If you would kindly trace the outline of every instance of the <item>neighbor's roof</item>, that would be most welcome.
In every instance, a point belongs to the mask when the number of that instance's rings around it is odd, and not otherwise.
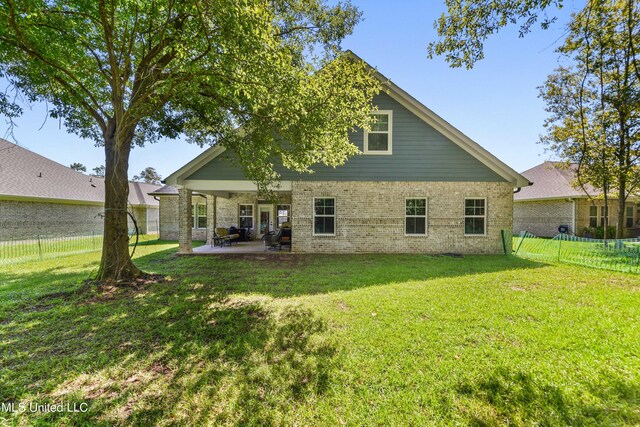
[[[159,185],[146,183],[142,182],[129,182],[129,203],[135,206],[136,205],[157,206],[160,204],[151,194],[161,188]]]
[[[534,184],[531,186],[522,188],[520,192],[514,194],[515,201],[536,200],[567,198],[585,198],[591,196],[597,196],[598,191],[590,186],[586,187],[588,193],[574,186],[576,166],[578,165],[559,162],[545,161],[545,162],[521,173],[530,181]]]
[[[104,180],[83,174],[20,146],[0,138],[0,197],[22,199],[40,199],[54,201],[85,202],[99,204],[104,203]],[[130,183],[130,189],[129,202],[135,206],[157,206],[158,202],[147,194],[160,186],[144,183]]]

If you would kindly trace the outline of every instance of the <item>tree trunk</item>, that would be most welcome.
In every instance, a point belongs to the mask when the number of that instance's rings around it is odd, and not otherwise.
[[[604,207],[603,226],[603,238],[605,241],[609,238],[608,234],[609,218],[609,207],[608,194],[607,190],[605,190],[604,195]]]
[[[133,136],[133,131],[121,133],[122,137],[116,138],[115,123],[109,123],[109,130],[105,136],[105,198],[104,237],[101,262],[96,279],[103,281],[123,281],[130,280],[140,275],[141,271],[134,265],[131,259],[129,250],[128,217],[127,213],[129,188],[128,177],[129,158]]]
[[[625,206],[626,202],[625,198],[626,188],[626,181],[621,173],[621,176],[619,181],[618,198],[618,205],[617,209],[618,213],[617,220],[616,239],[620,239],[624,238],[625,216],[626,211]]]

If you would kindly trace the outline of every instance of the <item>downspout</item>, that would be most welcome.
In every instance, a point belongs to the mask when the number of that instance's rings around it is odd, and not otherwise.
[[[577,235],[577,225],[576,204],[576,200],[574,197],[572,200],[572,230],[574,235]]]

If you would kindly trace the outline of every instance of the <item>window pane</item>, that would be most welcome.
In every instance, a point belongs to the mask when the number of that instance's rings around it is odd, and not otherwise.
[[[206,204],[202,203],[197,205],[198,211],[198,215],[201,216],[206,216]]]
[[[485,211],[485,199],[465,199],[465,215],[478,215],[483,216]]]
[[[253,228],[253,218],[251,217],[241,217],[240,220],[240,228]]]
[[[314,220],[314,234],[334,234],[334,217],[316,217]]]
[[[321,198],[319,199],[315,199],[315,215],[334,215],[334,199],[330,198]]]
[[[199,216],[198,219],[198,228],[206,228],[207,226],[207,220],[206,216]]]
[[[424,217],[407,217],[406,220],[406,234],[426,234],[426,221]]]
[[[384,133],[368,133],[368,151],[388,151],[388,134]]]
[[[240,216],[253,216],[253,205],[240,205]]]
[[[597,207],[595,206],[590,206],[590,216],[595,217],[597,216]]]
[[[426,215],[426,199],[406,199],[406,215],[422,215],[422,216]]]
[[[280,216],[289,216],[289,205],[278,205],[277,208],[277,215]]]
[[[476,234],[480,234],[480,235],[484,234],[484,218],[465,218],[465,234],[473,235]]]
[[[374,131],[381,131],[385,132],[389,130],[388,129],[389,123],[388,122],[389,118],[387,114],[372,114],[371,117],[376,120],[375,122],[371,124],[371,130]]]
[[[597,217],[591,217],[589,221],[589,226],[592,227],[597,227]]]

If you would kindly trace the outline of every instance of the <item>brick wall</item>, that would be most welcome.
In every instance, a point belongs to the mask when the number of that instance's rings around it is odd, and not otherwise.
[[[573,229],[573,202],[564,200],[556,201],[536,201],[514,202],[513,227],[513,232],[518,233],[526,231],[540,237],[552,237],[559,234],[558,229],[559,225],[568,225],[571,233],[576,233]]]
[[[355,252],[444,253],[448,252],[465,253],[503,253],[500,230],[504,228],[509,233],[512,228],[513,202],[512,185],[508,183],[472,182],[319,182],[299,181],[293,183],[292,204],[293,252]],[[487,236],[464,236],[464,201],[465,197],[487,197]],[[313,236],[313,197],[334,197],[336,205],[336,236]],[[405,236],[405,200],[409,197],[427,197],[427,236]]]
[[[163,240],[179,240],[178,204],[179,200],[178,196],[159,196],[160,201],[159,220],[160,224],[159,237]],[[207,240],[207,229],[192,229],[192,240]],[[206,199],[198,196],[193,196],[192,201],[194,203],[206,203]]]
[[[84,205],[22,201],[0,200],[0,240],[34,238],[38,235],[58,236],[69,235],[82,235],[101,234],[103,230],[103,207],[99,205]]]
[[[596,199],[592,200],[586,199],[581,199],[576,201],[577,209],[577,223],[578,235],[583,235],[583,231],[585,227],[589,227],[590,219],[590,206],[597,206],[598,210],[598,225],[600,225],[601,207],[604,207],[604,200]],[[630,207],[634,207],[634,227],[630,228],[625,227],[624,236],[627,237],[636,237],[638,234],[640,226],[637,222],[639,218],[636,205],[635,203],[627,203],[626,206]],[[618,203],[617,199],[613,199],[608,202],[609,210],[609,226],[616,226],[617,220]]]

